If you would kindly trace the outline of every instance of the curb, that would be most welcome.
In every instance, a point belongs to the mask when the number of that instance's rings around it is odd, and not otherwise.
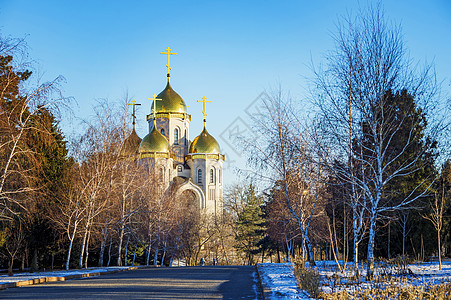
[[[256,264],[256,268],[258,277],[259,279],[261,292],[263,299],[263,300],[267,300],[271,299],[272,294],[272,290],[265,284],[261,277],[261,272],[259,268],[259,264]]]
[[[138,269],[140,267],[134,266],[136,267],[131,267],[122,269],[118,269],[110,271],[94,272],[89,273],[77,274],[62,276],[53,276],[43,277],[20,281],[8,283],[4,283],[0,284],[0,290],[11,288],[33,285],[49,282],[65,281],[67,280],[84,278],[110,274]]]

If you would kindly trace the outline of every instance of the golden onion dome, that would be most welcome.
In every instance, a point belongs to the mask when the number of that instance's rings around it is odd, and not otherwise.
[[[215,138],[208,133],[206,129],[205,124],[202,133],[194,139],[189,148],[189,153],[205,153],[220,154],[220,150],[219,145]]]
[[[162,135],[156,128],[155,123],[154,126],[152,130],[149,134],[144,137],[139,146],[139,153],[154,152],[169,152],[170,146],[169,148],[169,143],[165,136]]]
[[[124,142],[121,147],[120,151],[120,155],[125,156],[129,156],[137,154],[139,149],[140,144],[142,140],[141,139],[137,134],[134,128],[133,128],[132,132],[124,141]]]
[[[158,94],[157,99],[162,99],[156,101],[156,111],[159,112],[187,113],[187,108],[185,103],[181,96],[173,90],[168,79],[167,85],[163,91]],[[152,104],[151,114],[153,110],[154,105]]]

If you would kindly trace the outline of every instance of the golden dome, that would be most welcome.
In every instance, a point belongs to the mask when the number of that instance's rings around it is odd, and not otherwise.
[[[204,124],[204,128],[200,135],[195,138],[191,144],[189,148],[189,153],[205,153],[220,154],[220,150],[219,145],[215,138],[208,133]]]
[[[144,137],[139,146],[139,153],[154,152],[169,152],[169,143],[165,136],[164,136],[156,129],[155,122],[152,130],[149,134]]]
[[[141,139],[137,134],[134,129],[133,129],[131,134],[127,137],[121,147],[120,151],[120,155],[125,156],[129,156],[137,154],[138,152],[141,141]]]
[[[168,80],[167,84],[165,88],[162,92],[158,94],[157,99],[162,99],[156,102],[156,113],[162,112],[185,113],[187,113],[186,105],[184,101],[180,95],[173,90]],[[153,103],[151,112],[153,112]]]

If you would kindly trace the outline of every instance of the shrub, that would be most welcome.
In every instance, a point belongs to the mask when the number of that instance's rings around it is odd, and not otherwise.
[[[298,260],[294,262],[295,268],[295,274],[298,284],[301,289],[305,290],[309,293],[311,297],[317,298],[320,293],[320,284],[321,280],[319,272],[313,268],[306,266],[305,262],[301,260]]]

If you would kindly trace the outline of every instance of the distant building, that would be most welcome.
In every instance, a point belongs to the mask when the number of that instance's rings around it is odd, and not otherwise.
[[[168,65],[167,84],[163,91],[153,98],[151,114],[147,115],[147,120],[149,124],[149,133],[141,140],[136,133],[134,127],[129,137],[125,140],[122,153],[127,155],[131,155],[153,167],[157,177],[161,179],[161,185],[166,190],[177,188],[175,195],[181,199],[188,197],[194,200],[200,211],[209,215],[222,216],[223,198],[223,164],[225,157],[220,151],[219,145],[215,138],[209,134],[206,128],[206,118],[205,108],[206,98],[203,99],[204,108],[203,131],[191,142],[189,138],[189,125],[191,118],[187,111],[187,107],[181,96],[173,90],[170,84],[170,78],[169,55],[171,54],[169,47],[167,53],[161,52],[168,55]]]

